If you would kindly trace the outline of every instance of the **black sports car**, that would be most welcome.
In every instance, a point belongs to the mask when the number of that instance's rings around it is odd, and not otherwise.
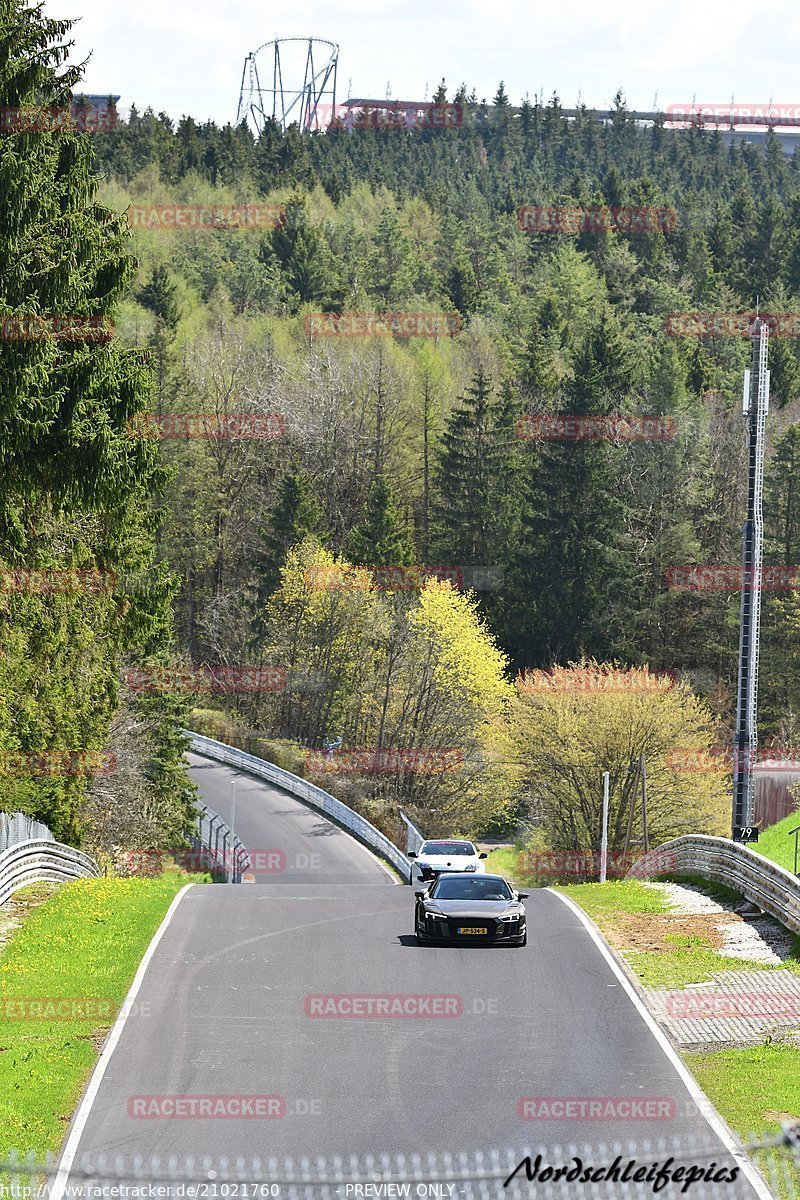
[[[452,943],[495,944],[522,946],[526,944],[526,915],[523,901],[528,894],[515,891],[502,876],[454,873],[439,876],[425,891],[416,891],[415,934],[418,943],[427,943],[445,941]]]

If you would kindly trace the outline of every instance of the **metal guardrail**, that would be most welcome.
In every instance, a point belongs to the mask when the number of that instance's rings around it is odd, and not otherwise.
[[[800,880],[785,869],[744,846],[722,838],[703,835],[688,835],[666,842],[638,861],[628,877],[635,877],[649,873],[664,874],[693,873],[727,885],[773,916],[793,932],[800,934]]]
[[[400,810],[400,816],[405,826],[406,832],[406,845],[405,849],[406,853],[417,853],[425,840],[425,836],[419,828]]]
[[[202,735],[186,731],[191,740],[191,748],[194,752],[222,763],[233,766],[279,787],[330,817],[391,864],[406,882],[410,882],[410,863],[400,849],[378,829],[335,797],[313,784],[269,762]]]
[[[250,858],[244,845],[219,815],[202,802],[195,802],[198,813],[196,831],[191,838],[194,849],[200,852],[204,864],[212,871],[224,871],[227,881],[241,884],[243,875],[250,865]]]
[[[34,883],[46,881],[66,882],[85,877],[98,877],[100,873],[98,866],[89,856],[74,848],[54,841],[51,834],[49,838],[35,838],[16,843],[0,853],[0,905],[6,902],[16,890]]]
[[[51,832],[45,824],[21,812],[8,813],[0,811],[0,852],[15,844],[32,839],[45,840],[55,840]]]

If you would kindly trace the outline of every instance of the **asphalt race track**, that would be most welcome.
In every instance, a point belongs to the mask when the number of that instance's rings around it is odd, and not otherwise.
[[[236,830],[254,857],[256,883],[192,887],[182,896],[144,974],[143,983],[89,1107],[84,1103],[73,1123],[75,1163],[83,1156],[171,1156],[286,1158],[457,1153],[501,1149],[549,1148],[553,1165],[571,1161],[560,1148],[575,1144],[586,1162],[611,1162],[614,1142],[644,1165],[669,1157],[662,1144],[681,1139],[687,1163],[731,1169],[735,1163],[700,1112],[671,1060],[579,917],[551,891],[535,891],[529,899],[527,948],[418,947],[412,938],[413,896],[364,847],[286,794],[237,771]],[[264,1117],[170,1117],[154,1097],[220,1097],[260,1097]],[[232,770],[191,755],[192,772],[204,800],[229,821]],[[734,1183],[667,1184],[657,1195],[740,1199],[760,1195],[740,1170]],[[342,1015],[355,995],[367,1009],[376,997],[411,997],[421,1016]],[[525,1181],[521,1195],[654,1195],[650,1182],[601,1192],[572,1183],[569,1191]],[[589,1119],[590,1109],[574,1110],[581,1098],[632,1102],[632,1120]],[[531,1120],[526,1098],[546,1098],[555,1119]],[[711,1152],[701,1158],[685,1149],[691,1136],[708,1140]],[[508,1195],[496,1184],[482,1194],[455,1183],[452,1195]],[[328,1194],[355,1198],[403,1194],[347,1191],[342,1184]],[[573,1116],[562,1120],[564,1098],[573,1100]]]

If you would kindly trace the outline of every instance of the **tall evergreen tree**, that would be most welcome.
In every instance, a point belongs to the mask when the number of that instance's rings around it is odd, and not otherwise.
[[[397,509],[396,499],[390,486],[383,477],[372,484],[367,503],[365,520],[352,531],[348,545],[349,556],[358,565],[378,566],[410,565],[413,561],[413,550],[406,530]]]
[[[142,662],[169,650],[169,588],[152,568],[154,520],[151,500],[160,479],[152,440],[130,436],[128,422],[145,407],[147,383],[140,352],[122,349],[113,337],[113,312],[137,270],[125,218],[98,205],[90,138],[51,116],[68,111],[81,69],[67,65],[69,22],[53,20],[21,0],[1,0],[0,17],[0,109],[18,116],[0,141],[0,563],[23,571],[103,570],[118,575],[117,587],[0,594],[0,751],[5,752],[87,752],[103,748],[117,700],[117,672],[124,654]],[[2,807],[19,807],[45,820],[58,837],[79,840],[84,832],[88,774],[80,773],[4,779]],[[183,714],[162,715],[162,771],[152,798],[170,805],[170,826],[186,827],[192,790],[186,782],[179,732]]]
[[[435,500],[433,507],[435,548],[442,561],[460,565],[503,565],[514,546],[519,507],[519,444],[515,427],[518,408],[508,384],[498,397],[482,367],[478,368],[471,384],[452,412],[442,437],[441,450],[434,474]]]
[[[307,535],[318,533],[321,517],[321,509],[314,495],[311,481],[305,473],[296,466],[281,481],[275,506],[270,515],[262,536],[263,553],[257,567],[258,581],[257,591],[259,614],[279,585],[281,570],[285,563],[287,553]]]
[[[626,553],[625,501],[619,473],[623,450],[608,440],[572,439],[567,432],[566,440],[541,441],[530,459],[519,551],[512,565],[502,632],[519,666],[544,666],[588,656],[605,657],[624,646],[633,567],[632,555]],[[620,411],[631,372],[623,339],[613,322],[604,317],[587,333],[575,361],[574,379],[566,391],[564,417],[606,417]]]

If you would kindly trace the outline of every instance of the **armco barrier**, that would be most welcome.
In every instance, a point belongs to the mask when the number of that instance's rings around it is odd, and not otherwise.
[[[30,839],[12,845],[0,854],[0,905],[6,902],[15,891],[30,884],[46,881],[68,882],[82,877],[96,877],[101,875],[96,863],[87,855],[69,846],[48,839]]]
[[[239,769],[273,784],[329,816],[391,864],[406,882],[410,881],[410,862],[393,842],[368,821],[332,795],[313,784],[269,762],[207,737],[186,730],[191,740],[191,749],[196,753]]]
[[[404,824],[406,831],[406,854],[411,853],[416,854],[426,839],[421,830],[400,810],[400,816]]]
[[[729,886],[796,933],[800,934],[800,880],[790,872],[741,844],[721,838],[702,835],[687,835],[665,843],[638,861],[628,877],[636,877],[648,874],[648,858],[653,858],[654,872],[659,859],[663,862],[668,854],[674,862],[669,874],[696,874]]]

